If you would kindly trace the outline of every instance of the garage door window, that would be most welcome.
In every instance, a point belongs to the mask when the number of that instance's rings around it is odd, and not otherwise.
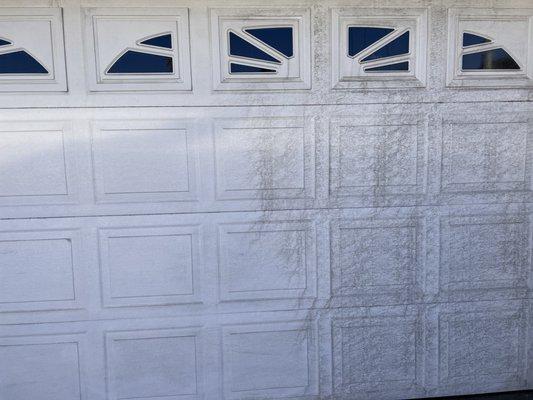
[[[14,43],[8,39],[0,38],[0,58],[0,74],[48,74],[47,69],[34,57],[26,50],[19,48],[12,48]]]
[[[463,49],[466,49],[462,57],[462,69],[466,71],[472,70],[476,71],[489,70],[521,70],[520,66],[507,51],[500,47],[494,48],[493,40],[478,34],[463,32]]]
[[[160,73],[173,73],[173,66],[172,57],[148,53],[132,50],[127,50],[114,62],[108,70],[107,74],[116,74],[145,73],[149,74]]]
[[[250,8],[222,8],[210,10],[210,17],[214,90],[278,90],[309,89],[311,74],[311,47],[310,10],[301,8],[287,9],[281,14],[277,10]]]
[[[273,28],[255,28],[245,29],[245,32],[251,35],[269,47],[282,54],[287,58],[291,58],[294,54],[293,41],[293,31],[292,27],[275,27]]]
[[[404,71],[408,71],[409,69],[409,63],[407,62],[400,62],[402,63],[389,64],[377,67],[367,68],[365,68],[365,72],[375,72]]]
[[[241,32],[231,31],[228,32],[229,54],[230,59],[229,68],[230,74],[275,74],[279,71],[277,67],[284,63],[286,59],[292,58],[294,54],[293,35],[293,31],[292,27],[261,27],[259,28],[243,28]]]
[[[150,8],[136,7],[128,8],[122,7],[92,8],[85,9],[85,33],[87,73],[91,91],[154,91],[191,90],[189,23],[187,8]]]
[[[172,35],[169,33],[165,34],[160,34],[144,39],[139,42],[139,45],[144,46],[159,48],[168,49],[172,49]]]
[[[164,52],[172,49],[172,38],[171,34],[157,34],[137,41],[136,44],[140,48],[147,47],[155,49],[150,51],[133,49],[125,49],[111,65],[106,72],[108,74],[172,74],[174,70],[173,63],[173,59],[170,53],[168,54]]]
[[[425,86],[427,62],[426,46],[427,42],[427,10],[414,8],[410,10],[390,8],[346,8],[332,9],[332,25],[331,46],[333,81],[333,89],[392,89]]]
[[[354,58],[362,67],[364,73],[381,72],[396,72],[409,71],[410,45],[410,34],[409,30],[384,27],[372,27],[350,26],[348,29],[348,56]]]
[[[4,53],[0,54],[0,74],[48,74],[48,71],[32,56],[26,50],[17,49]]]
[[[531,9],[477,8],[465,8],[459,7],[450,9],[448,13],[448,29],[447,86],[452,87],[483,87],[492,88],[513,87],[531,84],[533,69],[530,52],[533,35],[531,28]]]
[[[352,26],[348,28],[348,54],[351,58],[355,56],[365,49],[382,39],[395,30],[393,28],[373,27],[360,27]]]
[[[270,69],[266,68],[251,66],[238,63],[230,63],[230,73],[233,74],[241,74],[239,73],[248,74],[274,74],[277,72],[273,69]]]
[[[483,36],[471,33],[465,32],[463,34],[463,46],[464,48],[477,45],[488,43],[492,42],[492,40]]]
[[[495,49],[489,50],[463,55],[463,70],[520,70],[520,67],[508,53],[503,48],[499,48]]]

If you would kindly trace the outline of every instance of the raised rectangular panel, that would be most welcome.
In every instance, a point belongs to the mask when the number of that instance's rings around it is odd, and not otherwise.
[[[57,231],[24,231],[0,232],[0,311],[20,311],[70,309],[80,307],[81,298],[78,292],[80,288],[80,237],[77,231]]]
[[[0,92],[67,92],[67,87],[63,33],[62,9],[53,7],[47,8],[36,8],[32,7],[18,8],[2,8],[0,10],[0,30],[2,39],[10,43],[0,48],[0,63],[9,64],[13,69],[0,74]],[[25,51],[26,60],[21,56],[17,63],[13,59],[13,54],[20,54]],[[28,62],[41,67],[34,69],[27,69]],[[9,57],[9,61],[3,61],[3,57]],[[19,71],[35,71],[25,73]]]
[[[112,229],[103,229],[99,230],[103,296],[104,306],[110,307],[190,303],[199,301],[201,267],[199,249],[199,232],[197,226],[178,226],[174,227],[128,227]]]
[[[143,330],[112,332],[105,332],[106,352],[107,388],[109,400],[121,400],[132,399],[155,400],[161,398],[172,400],[192,400],[200,398],[201,388],[201,382],[199,357],[200,351],[199,332],[197,328],[179,329]]]
[[[75,157],[72,147],[72,134],[66,124],[45,122],[41,123],[0,124],[0,205],[42,205],[62,203],[71,203],[75,201],[76,192]]]
[[[450,193],[482,193],[516,191],[526,192],[531,190],[531,165],[530,152],[532,127],[527,118],[520,117],[516,118],[502,116],[489,121],[484,118],[466,117],[457,117],[443,121],[441,172],[441,192]]]
[[[421,338],[421,328],[417,316],[355,317],[335,318],[332,323],[333,357],[333,389],[335,398],[349,399],[364,392],[371,392],[374,399],[379,392],[390,393],[398,393],[398,398],[413,395],[421,390],[423,379],[423,361],[420,348]]]
[[[118,7],[114,8],[89,8],[83,9],[85,20],[85,36],[89,89],[93,91],[187,91],[192,89],[190,64],[189,19],[187,8],[163,8],[159,7],[143,8],[131,8]],[[172,69],[167,72],[162,72],[157,68],[150,66],[150,62],[141,61],[144,66],[142,71],[134,68],[119,70],[113,68],[126,51],[130,51],[172,59]],[[167,34],[171,35],[169,47],[156,46],[143,44],[145,40]],[[123,63],[127,66],[133,61],[130,59]]]
[[[503,215],[489,216],[478,216],[445,217],[441,219],[440,238],[440,290],[446,292],[491,289],[516,289],[525,288],[527,284],[526,278],[527,272],[530,268],[529,231],[528,219],[526,215]]]
[[[425,255],[424,224],[422,219],[380,219],[362,220],[338,220],[332,223],[332,288],[334,296],[345,296],[346,300],[383,303],[383,301],[405,301],[412,298],[420,289],[420,283],[426,260]]]
[[[14,132],[1,132],[0,139],[2,146],[2,152],[7,156],[2,159],[6,168],[0,177],[0,183],[3,196],[56,196],[67,195],[67,183],[65,167],[65,159],[63,137],[63,131],[18,131]]]
[[[259,90],[263,91],[301,89],[311,89],[311,43],[310,10],[303,8],[277,8],[273,9],[263,8],[216,8],[210,10],[210,25],[213,67],[213,82],[215,90],[231,90],[244,91]],[[291,54],[284,54],[256,37],[246,32],[247,29],[272,28],[292,28],[292,40],[293,50]],[[229,41],[230,34],[238,36],[258,51],[270,55],[270,61],[265,61],[259,58],[245,58],[231,55]],[[232,73],[230,69],[231,61],[265,70],[246,73]],[[276,58],[280,63],[271,61]]]
[[[359,197],[397,195],[410,195],[423,194],[426,189],[427,127],[422,117],[414,116],[409,119],[400,116],[383,118],[358,116],[359,117],[337,117],[332,119],[330,126],[330,194],[339,197]]]
[[[315,248],[316,234],[314,226],[311,222],[286,221],[280,222],[257,222],[242,224],[224,224],[219,226],[219,257],[220,294],[222,301],[263,299],[311,297],[316,295],[316,252]]]
[[[495,310],[496,311],[458,313],[448,314],[444,313],[439,315],[439,383],[442,388],[449,387],[466,387],[470,390],[479,391],[489,390],[495,384],[501,390],[519,389],[525,381],[525,322],[523,313],[519,311]]]
[[[215,154],[217,199],[222,200],[260,200],[306,198],[314,196],[314,130],[312,120],[296,117],[289,118],[219,119],[215,121]]]
[[[498,87],[531,86],[533,82],[533,9],[503,8],[453,8],[448,10],[448,48],[447,85],[451,87]],[[463,70],[462,65],[462,55],[474,52],[496,49],[502,49],[508,53],[520,69],[505,69]],[[480,36],[491,41],[485,44],[463,48],[463,32],[465,32]]]
[[[79,400],[86,399],[82,384],[84,377],[80,370],[80,345],[81,335],[47,335],[41,336],[33,335],[25,336],[0,337],[0,392],[2,400],[20,400],[25,399],[56,400],[60,399]]]
[[[224,392],[224,399],[256,399],[307,396],[318,395],[316,346],[314,329],[308,321],[292,321],[258,324],[224,326],[222,337]]]
[[[354,8],[344,7],[332,9],[332,33],[331,37],[332,61],[332,88],[337,89],[384,89],[422,87],[426,85],[427,42],[428,38],[427,17],[427,9],[421,8]],[[372,43],[368,43],[366,48],[354,55],[349,54],[349,27],[385,27],[392,30],[390,35]],[[396,35],[400,36],[409,31],[409,45],[408,53],[394,58],[388,57],[374,60],[370,63],[365,62],[366,57],[378,50]],[[379,67],[395,63],[409,62],[408,70],[402,71],[388,71],[370,72],[364,68]]]
[[[165,121],[111,122],[95,123],[93,134],[93,148],[94,172],[96,183],[96,195],[99,202],[113,203],[124,202],[147,202],[192,201],[196,199],[196,157],[195,138],[189,123],[178,121]]]

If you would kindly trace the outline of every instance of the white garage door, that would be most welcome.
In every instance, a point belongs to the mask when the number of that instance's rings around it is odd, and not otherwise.
[[[381,0],[270,2],[251,1],[111,0],[3,0],[0,9],[0,400],[358,399],[392,399],[533,388],[532,270],[533,3],[529,0]]]

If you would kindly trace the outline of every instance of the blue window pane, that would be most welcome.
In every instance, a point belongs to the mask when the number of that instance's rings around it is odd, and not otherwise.
[[[230,73],[273,73],[277,71],[274,71],[276,70],[259,67],[250,66],[241,64],[234,63],[230,63]]]
[[[462,64],[463,70],[519,70],[520,66],[516,62],[505,50],[499,48],[497,49],[489,50],[471,54],[463,55],[462,60]]]
[[[12,45],[11,44],[13,43],[9,41],[4,39],[0,39],[0,46]]]
[[[365,58],[361,61],[366,61],[375,60],[388,57],[397,56],[409,53],[409,30],[397,38],[388,43]]]
[[[393,31],[393,28],[362,27],[348,27],[348,55],[352,57],[359,53],[366,48],[375,43]]]
[[[245,31],[267,45],[289,58],[293,56],[293,31],[292,27],[279,27],[277,28],[254,28],[246,29]]]
[[[280,64],[280,61],[271,56],[260,49],[251,44],[232,32],[229,32],[230,55],[262,60],[275,63]]]
[[[0,74],[46,74],[49,72],[38,61],[25,51],[20,50],[13,52],[0,54]]]
[[[375,67],[365,69],[366,72],[373,72],[386,71],[390,72],[397,71],[408,71],[409,69],[409,63],[407,62],[403,62],[399,63],[391,64]]]
[[[147,73],[173,73],[173,61],[171,57],[130,50],[125,53],[109,68],[108,73],[113,74]]]
[[[145,45],[164,48],[171,49],[172,47],[172,38],[171,34],[164,34],[166,35],[162,35],[150,38],[140,42],[140,44]]]
[[[477,35],[468,33],[464,32],[466,33],[463,33],[463,47],[466,47],[491,42],[491,40],[487,38]]]

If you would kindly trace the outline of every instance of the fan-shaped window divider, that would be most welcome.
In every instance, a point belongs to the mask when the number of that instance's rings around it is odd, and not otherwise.
[[[229,64],[229,73],[233,75],[237,74],[264,75],[276,74],[295,56],[294,41],[294,28],[291,26],[247,26],[238,31],[231,29],[227,33]]]
[[[288,58],[292,58],[294,54],[293,31],[293,27],[261,27],[259,28],[246,28],[244,31],[270,48]]]
[[[374,27],[350,26],[348,29],[348,56],[354,57],[365,49],[376,43],[394,31],[394,28]]]
[[[240,57],[248,59],[256,60],[278,64],[281,64],[281,61],[272,56],[254,45],[235,33],[230,31],[229,34],[229,55],[235,57]]]
[[[492,39],[477,33],[464,31],[462,38],[462,45],[463,49],[461,57],[461,67],[463,71],[518,71],[522,68],[509,52]]]
[[[269,74],[276,73],[276,69],[270,69],[262,67],[252,66],[238,63],[230,62],[230,73],[233,74]]]
[[[347,39],[347,56],[354,59],[360,66],[362,73],[401,73],[410,72],[410,66],[413,61],[410,49],[410,29],[406,28],[398,28],[382,26],[348,26]]]
[[[165,49],[172,50],[172,35],[169,33],[165,33],[163,34],[159,34],[148,37],[137,42],[138,45],[143,46],[159,48]]]
[[[387,43],[372,53],[361,60],[361,62],[365,62],[398,56],[405,55],[409,54],[409,49],[410,33],[411,32],[407,31],[402,34],[396,38]]]
[[[365,68],[365,72],[400,72],[409,71],[409,64],[408,60],[403,62],[395,63],[372,67]]]
[[[112,64],[107,71],[108,74],[169,74],[173,73],[173,58],[169,56],[128,49],[121,54]]]

